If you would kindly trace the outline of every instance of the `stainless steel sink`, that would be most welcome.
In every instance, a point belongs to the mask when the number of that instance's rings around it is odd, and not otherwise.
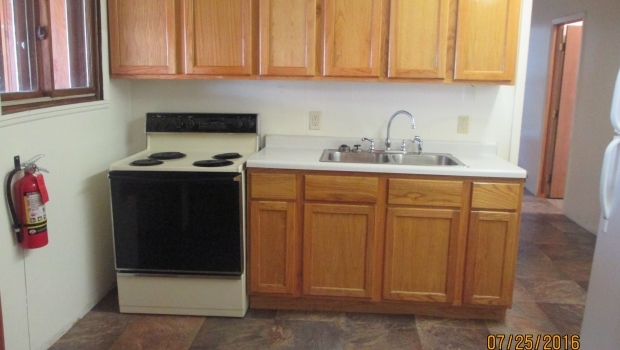
[[[387,164],[406,165],[429,166],[466,166],[456,158],[449,154],[425,153],[421,154],[413,153],[405,153],[377,151],[371,153],[367,152],[355,153],[357,152],[343,152],[333,149],[325,149],[320,159],[321,162],[359,163],[368,164]]]

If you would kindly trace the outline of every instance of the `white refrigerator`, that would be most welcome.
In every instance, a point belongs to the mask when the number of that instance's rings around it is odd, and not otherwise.
[[[619,70],[615,86],[611,109],[611,122],[616,134],[606,150],[604,158],[600,185],[601,217],[598,232],[584,315],[581,332],[581,349],[587,350],[608,349],[620,349],[620,168],[620,72]]]

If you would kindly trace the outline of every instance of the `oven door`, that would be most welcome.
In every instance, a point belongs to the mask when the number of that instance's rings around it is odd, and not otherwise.
[[[242,175],[237,173],[171,172],[143,171],[110,171],[111,192],[116,269],[121,272],[177,274],[191,274],[239,276],[243,273],[242,221]]]

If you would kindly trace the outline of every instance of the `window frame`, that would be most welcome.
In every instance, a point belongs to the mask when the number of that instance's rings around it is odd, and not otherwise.
[[[48,33],[46,38],[42,40],[37,39],[36,49],[39,86],[39,91],[1,93],[2,115],[43,108],[103,100],[102,57],[101,7],[100,0],[91,0],[89,11],[91,17],[86,19],[91,21],[91,30],[88,34],[90,42],[91,74],[92,87],[64,89],[55,89],[54,85],[52,35],[49,0],[34,0],[38,2],[35,7],[35,21],[37,25],[46,27]],[[4,6],[4,0],[3,2],[0,6]]]

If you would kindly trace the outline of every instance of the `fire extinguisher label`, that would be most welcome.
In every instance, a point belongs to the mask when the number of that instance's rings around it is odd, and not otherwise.
[[[29,234],[36,234],[47,230],[47,224],[45,208],[41,196],[42,195],[38,192],[28,192],[24,193],[24,200],[25,212],[27,213],[27,217],[26,228]]]

